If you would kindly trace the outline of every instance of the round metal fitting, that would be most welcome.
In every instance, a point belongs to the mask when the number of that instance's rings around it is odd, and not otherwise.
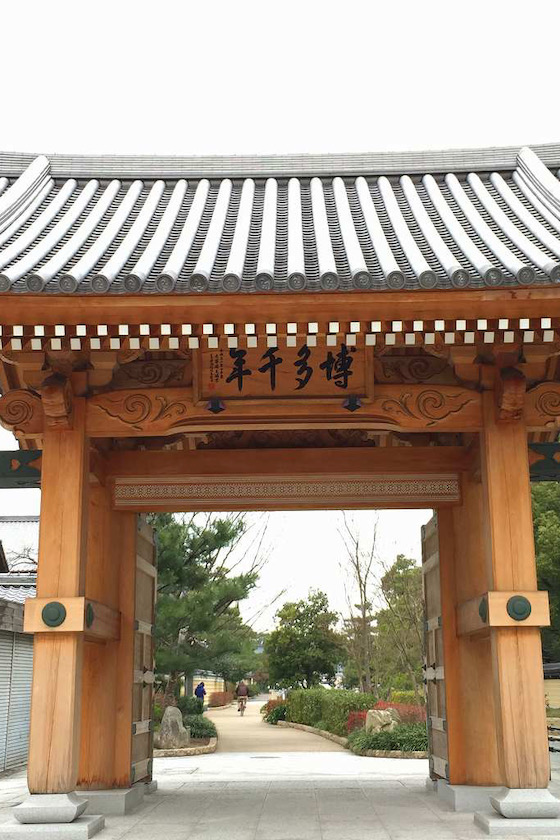
[[[85,617],[86,627],[89,628],[92,626],[95,616],[93,607],[91,603],[88,603],[86,609]]]
[[[529,617],[532,609],[530,601],[524,596],[518,595],[512,597],[508,600],[506,609],[509,616],[516,621],[523,621]]]
[[[59,602],[54,601],[44,605],[42,612],[42,619],[45,624],[50,627],[57,627],[63,624],[66,618],[66,608]]]
[[[486,624],[488,620],[488,601],[486,597],[483,597],[480,602],[478,611],[481,619]]]

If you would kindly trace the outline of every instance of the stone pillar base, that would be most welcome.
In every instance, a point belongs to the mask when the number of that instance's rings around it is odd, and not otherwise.
[[[528,837],[542,836],[555,837],[560,836],[560,819],[532,818],[519,819],[505,818],[489,810],[484,812],[477,812],[474,816],[474,823],[490,836],[505,837],[519,836]]]
[[[487,810],[490,798],[501,794],[505,789],[501,787],[491,786],[459,785],[454,785],[450,784],[444,780],[438,779],[436,791],[439,799],[454,811],[459,812],[472,812],[478,810]]]
[[[25,824],[70,823],[83,814],[88,806],[88,801],[74,792],[55,794],[32,794],[19,805],[14,807],[13,812],[14,816],[19,823]]]
[[[560,817],[560,800],[553,796],[548,789],[510,789],[504,788],[501,792],[490,796],[490,802],[493,808],[503,817],[510,819],[554,819]]]
[[[142,804],[145,791],[145,785],[140,783],[129,788],[79,791],[86,797],[88,802],[85,814],[96,814],[116,816],[123,816],[133,811]]]
[[[158,788],[158,784],[157,780],[152,780],[144,783],[144,790],[145,796],[156,792]]]
[[[42,840],[49,838],[59,840],[88,840],[104,828],[105,824],[104,816],[80,816],[72,822],[51,824],[41,823],[21,823],[14,819],[0,824],[0,840],[17,840],[17,838],[36,838]]]

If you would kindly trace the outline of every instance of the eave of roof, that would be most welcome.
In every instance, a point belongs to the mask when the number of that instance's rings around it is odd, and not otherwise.
[[[515,170],[519,145],[476,149],[458,149],[369,153],[308,154],[215,156],[97,155],[53,154],[46,153],[51,163],[51,172],[54,177],[162,178],[228,178],[303,177],[337,175],[364,175],[368,176],[503,170]],[[40,153],[0,152],[0,172],[10,177],[17,177]],[[548,167],[560,167],[560,143],[545,144],[528,144]]]

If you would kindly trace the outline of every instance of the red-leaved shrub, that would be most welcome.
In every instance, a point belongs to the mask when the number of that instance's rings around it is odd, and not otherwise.
[[[424,706],[409,704],[403,704],[390,701],[378,701],[376,705],[373,708],[382,710],[387,709],[393,709],[398,712],[402,723],[420,723],[426,721],[426,709]]]
[[[411,704],[403,704],[387,701],[379,701],[371,708],[380,710],[393,709],[398,712],[400,719],[402,723],[421,723],[426,721],[426,711],[425,707]],[[366,710],[350,711],[347,722],[347,731],[350,733],[365,726],[367,713]]]
[[[276,699],[269,699],[260,709],[260,713],[265,717],[275,708],[282,705],[285,705],[286,701],[283,699],[280,698]]]

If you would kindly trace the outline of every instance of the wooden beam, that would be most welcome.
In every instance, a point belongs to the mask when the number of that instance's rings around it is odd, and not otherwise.
[[[527,430],[523,420],[500,425],[496,421],[493,392],[483,394],[484,429],[481,436],[482,476],[486,538],[485,543],[489,589],[504,592],[525,591],[536,595],[536,574],[527,448]],[[539,627],[525,626],[491,627],[490,636],[492,653],[493,687],[498,746],[503,785],[512,788],[546,788],[549,780],[549,761],[546,731],[541,641]]]
[[[292,429],[349,427],[354,428],[420,431],[477,431],[481,426],[481,405],[479,392],[454,386],[396,385],[377,385],[374,399],[365,402],[354,412],[345,408],[343,394],[339,402],[275,399],[225,402],[225,410],[214,415],[207,404],[194,403],[192,390],[187,388],[161,388],[114,391],[97,395],[88,400],[87,430],[92,437],[128,437],[239,429],[270,429],[288,427]]]
[[[490,627],[524,627],[528,626],[537,627],[550,626],[550,617],[548,592],[542,591],[492,591],[457,605],[457,635],[464,635],[488,631]],[[525,618],[514,618],[508,611],[508,605],[512,600],[521,598],[529,602],[530,612]]]
[[[26,601],[24,624],[24,632],[33,634],[42,633],[82,633],[87,639],[97,641],[118,640],[120,633],[120,613],[104,604],[82,597],[61,597],[54,601],[50,598],[33,598]],[[54,604],[56,609],[63,610],[63,620],[56,626],[47,624],[45,609]]]
[[[88,483],[87,474],[89,448],[85,431],[85,400],[77,399],[74,406],[74,428],[70,430],[46,430],[44,437],[42,473],[41,521],[37,583],[37,598],[54,600],[84,596],[85,581]],[[63,793],[75,790],[77,780],[80,738],[80,714],[83,647],[83,634],[75,632],[37,634],[34,640],[34,657],[28,773],[28,785],[31,793]]]
[[[471,452],[465,446],[436,447],[377,447],[227,450],[114,451],[107,454],[107,476],[111,478],[149,480],[160,478],[180,479],[208,476],[241,476],[276,475],[289,476],[317,474],[368,475],[377,473],[434,474],[467,470],[473,465]]]
[[[6,325],[19,324],[47,325],[70,324],[169,323],[173,318],[180,323],[228,323],[336,320],[342,321],[393,320],[440,318],[457,318],[556,317],[560,315],[560,298],[555,288],[517,288],[509,289],[395,292],[368,291],[364,292],[310,293],[283,295],[274,294],[168,295],[125,295],[121,296],[61,295],[2,295],[2,323]]]

